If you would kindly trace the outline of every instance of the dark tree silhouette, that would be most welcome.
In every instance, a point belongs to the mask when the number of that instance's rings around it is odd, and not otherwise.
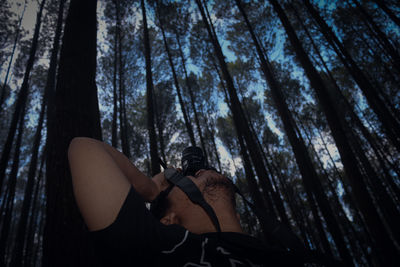
[[[4,81],[1,88],[0,95],[0,111],[2,110],[2,106],[5,100],[6,94],[6,88],[8,81],[13,60],[15,53],[16,48],[19,40],[21,29],[22,20],[23,20],[26,8],[27,3],[25,1],[23,10],[21,14],[18,22],[17,31],[14,39],[12,51],[10,57],[9,62],[4,80]]]
[[[396,16],[390,8],[386,5],[384,1],[374,0],[373,0],[379,7],[380,8],[385,12],[394,23],[396,23],[397,26],[400,27],[400,18]]]
[[[19,120],[24,120],[24,116],[20,114],[24,114],[24,111],[29,93],[29,79],[30,75],[35,59],[35,55],[37,50],[40,28],[42,20],[42,13],[44,6],[45,1],[42,0],[39,9],[37,16],[35,28],[30,49],[28,61],[26,65],[23,81],[19,92],[17,97],[11,122],[6,141],[4,145],[0,160],[0,190],[1,190],[4,180],[6,170],[9,160],[11,150],[14,139],[16,133],[17,127]]]
[[[96,264],[88,238],[88,232],[80,215],[73,196],[70,171],[68,165],[67,152],[70,141],[77,136],[86,136],[101,140],[101,133],[96,82],[95,84],[96,64],[96,0],[83,1],[71,0],[65,26],[62,43],[54,102],[49,103],[49,110],[53,111],[53,115],[48,118],[46,176],[46,194],[47,198],[46,213],[46,221],[43,240],[43,266],[88,266]]]
[[[384,263],[390,266],[391,262],[388,258],[398,258],[398,253],[377,211],[374,207],[372,199],[366,187],[365,180],[359,168],[359,165],[350,145],[337,112],[326,90],[324,83],[305,52],[284,11],[280,5],[276,0],[269,0],[282,23],[288,36],[294,50],[310,82],[312,88],[314,89],[321,106],[325,114],[333,136],[341,157],[347,177],[352,187],[354,196],[369,228],[370,233],[373,237],[377,245],[374,247],[378,250],[377,254],[380,255],[380,260]]]
[[[347,0],[326,3],[307,0],[298,1],[198,0],[194,2],[153,0],[149,1],[113,0],[98,4],[96,0],[21,1],[4,0],[0,6],[0,265],[5,267],[26,266],[101,266],[89,240],[90,236],[75,203],[67,158],[68,145],[75,136],[85,136],[108,142],[121,151],[141,170],[152,176],[160,171],[158,155],[171,166],[180,167],[182,149],[191,144],[203,148],[208,163],[229,177],[254,205],[254,209],[239,198],[236,204],[243,230],[273,246],[295,250],[304,255],[313,255],[327,266],[392,266],[399,261],[400,225],[400,168],[397,163],[400,159],[399,62],[399,4],[394,0],[378,1]],[[38,11],[36,23],[26,24],[28,12],[33,7]],[[63,22],[62,7],[70,2],[68,16]],[[100,66],[96,74],[96,59]]]
[[[243,16],[256,47],[261,67],[272,94],[276,107],[284,125],[284,128],[291,144],[295,155],[298,166],[302,175],[309,201],[313,202],[311,198],[315,197],[334,240],[339,250],[341,256],[348,266],[352,266],[352,260],[347,248],[340,229],[327,198],[325,194],[317,173],[309,156],[305,145],[299,132],[296,133],[297,126],[292,117],[278,83],[275,78],[271,69],[270,64],[263,52],[255,35],[250,23],[242,6],[241,5],[240,0],[236,0],[237,5]],[[327,253],[330,254],[330,247],[326,242],[323,232],[319,232],[324,241],[324,247]],[[318,213],[314,213],[314,218],[318,217]]]
[[[154,114],[154,106],[153,93],[154,89],[152,76],[151,57],[151,50],[150,46],[148,28],[147,24],[146,11],[144,0],[141,0],[141,6],[143,18],[144,44],[144,48],[146,67],[146,84],[147,88],[146,93],[147,119],[147,126],[149,134],[150,151],[151,169],[151,174],[155,175],[160,172],[160,167],[158,158],[157,137],[155,129]]]
[[[65,0],[60,0],[58,15],[56,32],[55,34],[47,78],[46,86],[44,89],[44,93],[42,101],[40,114],[32,148],[32,152],[31,161],[29,166],[28,175],[21,212],[21,216],[18,223],[17,230],[16,240],[11,263],[11,266],[19,267],[22,266],[23,260],[23,250],[25,246],[26,234],[29,211],[32,202],[33,190],[38,162],[39,149],[41,140],[46,107],[48,103],[48,96],[50,91],[54,92],[55,88],[56,71],[61,33],[63,20],[63,15]]]
[[[202,19],[208,33],[209,39],[213,46],[215,55],[219,63],[224,81],[229,95],[230,105],[234,121],[236,119],[237,127],[241,129],[246,145],[259,180],[264,179],[267,181],[268,175],[264,165],[262,161],[262,157],[257,145],[252,136],[247,120],[246,120],[239,100],[236,91],[233,81],[226,64],[224,56],[216,35],[209,18],[204,10],[206,7],[200,0],[196,0],[196,3],[201,13]],[[270,217],[263,217],[268,220],[268,228],[270,233],[274,233],[276,237],[280,236],[280,238],[275,238],[285,246],[301,249],[303,248],[302,244],[295,238],[287,234],[288,232],[284,225],[278,224],[276,218]],[[275,232],[271,231],[275,227]],[[266,216],[261,213],[260,216]]]
[[[159,5],[160,5],[159,1],[156,1],[156,8],[157,16],[159,20],[159,27],[160,27],[163,39],[164,46],[167,54],[168,60],[171,70],[173,77],[174,83],[178,97],[179,102],[184,119],[185,125],[191,142],[192,146],[196,146],[195,138],[194,137],[193,128],[187,114],[181,91],[176,72],[173,60],[169,46],[167,40],[164,28],[165,21],[162,17]]]
[[[317,11],[308,0],[303,0],[304,4],[320,27],[322,32],[329,43],[335,51],[343,64],[350,73],[366,97],[369,104],[381,121],[388,136],[396,147],[400,150],[400,142],[399,138],[400,134],[400,124],[395,115],[391,113],[387,106],[388,103],[384,103],[379,93],[372,85],[372,84],[366,76],[358,66],[342,44],[333,32],[318,13]]]

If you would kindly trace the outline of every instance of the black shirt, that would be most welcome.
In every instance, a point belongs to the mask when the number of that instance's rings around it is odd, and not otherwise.
[[[91,232],[92,239],[97,252],[101,258],[104,266],[183,266],[188,267],[193,266],[216,266],[220,267],[229,266],[293,266],[292,261],[288,252],[266,247],[257,239],[245,234],[229,232],[216,233],[194,234],[179,225],[172,225],[166,226],[155,219],[146,207],[142,198],[132,187],[115,221],[109,226],[101,230]]]

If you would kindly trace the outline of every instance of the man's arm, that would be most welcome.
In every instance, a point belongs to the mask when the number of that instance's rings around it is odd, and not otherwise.
[[[163,174],[156,175],[154,179],[150,179],[136,168],[123,154],[112,147],[102,142],[89,138],[79,137],[73,139],[69,147],[68,154],[75,197],[83,217],[88,227],[91,231],[102,229],[110,225],[115,219],[129,191],[131,184],[146,201],[152,201],[164,187]]]

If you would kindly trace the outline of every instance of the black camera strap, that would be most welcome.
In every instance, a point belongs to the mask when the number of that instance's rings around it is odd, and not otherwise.
[[[167,168],[164,172],[165,179],[174,185],[179,187],[188,197],[192,202],[202,207],[210,218],[216,228],[217,232],[221,232],[220,224],[214,210],[205,200],[202,194],[198,188],[193,182],[192,180],[173,168]]]

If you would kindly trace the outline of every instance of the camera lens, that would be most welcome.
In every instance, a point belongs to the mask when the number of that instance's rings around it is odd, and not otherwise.
[[[205,160],[202,149],[198,147],[188,147],[183,150],[182,155],[182,166],[183,174],[186,175],[194,176],[197,171],[201,169],[205,169],[206,167]]]

